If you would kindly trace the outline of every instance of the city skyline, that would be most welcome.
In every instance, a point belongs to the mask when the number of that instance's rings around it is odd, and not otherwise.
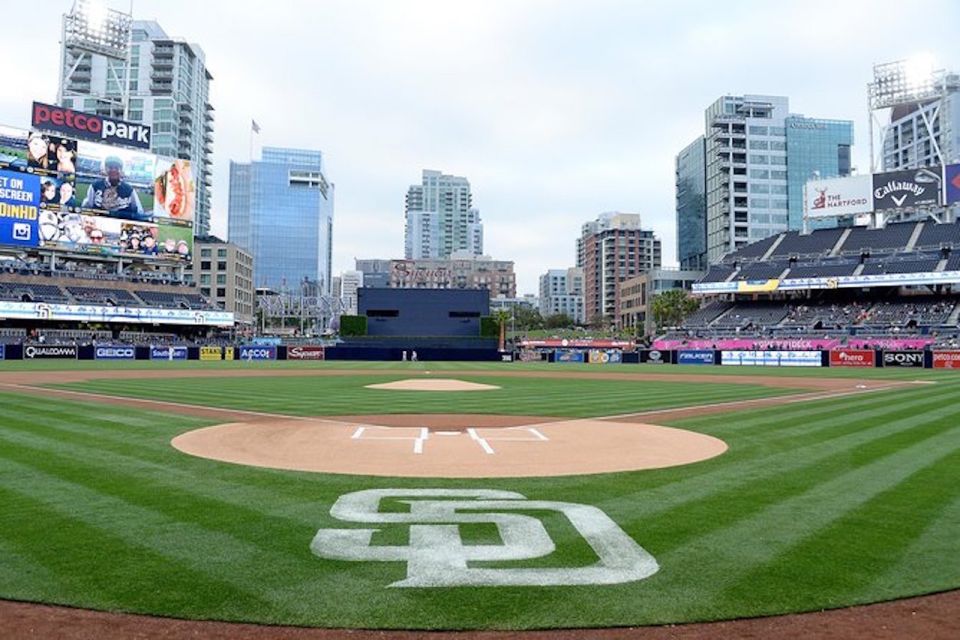
[[[660,6],[637,8],[624,3],[605,3],[587,8],[539,3],[460,5],[454,10],[437,3],[413,3],[400,7],[371,3],[292,4],[284,13],[232,12],[230,27],[220,27],[223,5],[141,1],[134,6],[135,19],[158,20],[167,31],[202,46],[212,75],[211,101],[216,109],[212,232],[225,236],[229,161],[249,161],[251,117],[263,128],[255,144],[322,149],[338,193],[334,235],[333,273],[353,268],[353,258],[400,257],[403,250],[403,193],[425,167],[469,177],[485,226],[485,253],[516,262],[520,292],[535,292],[540,273],[573,265],[579,225],[607,210],[638,211],[664,243],[664,264],[675,264],[674,154],[702,131],[702,106],[721,94],[760,93],[789,96],[793,112],[854,120],[853,165],[862,173],[869,171],[866,95],[872,64],[932,51],[941,67],[960,69],[950,27],[960,18],[960,8],[949,2],[918,3],[911,10],[932,17],[921,33],[903,29],[893,21],[868,19],[897,7],[892,3],[807,3],[773,7],[729,6],[722,12]],[[6,80],[17,89],[0,96],[0,122],[23,126],[32,99],[54,102],[59,64],[56,45],[38,49],[26,34],[12,33],[8,45],[32,52],[28,63],[11,67]],[[28,6],[12,6],[9,20],[27,25],[35,14]],[[42,35],[51,46],[59,37],[58,20],[50,20]],[[70,8],[67,1],[48,4],[57,16]],[[298,74],[292,60],[323,73]]]

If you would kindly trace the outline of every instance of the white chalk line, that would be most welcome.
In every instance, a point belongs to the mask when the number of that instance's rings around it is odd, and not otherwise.
[[[357,428],[357,429],[351,437],[353,439],[359,439],[362,435],[366,428],[366,427],[361,426]]]
[[[415,439],[414,444],[414,454],[422,454],[425,441],[429,438],[429,429],[423,426],[420,430],[420,435]]]
[[[471,438],[478,443],[481,448],[489,455],[496,453],[493,449],[485,439],[481,437],[477,434],[476,429],[472,427],[467,429],[467,431]]]

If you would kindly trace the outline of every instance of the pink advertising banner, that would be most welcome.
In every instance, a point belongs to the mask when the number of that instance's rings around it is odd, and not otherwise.
[[[655,340],[652,348],[659,350],[694,349],[743,350],[827,350],[843,347],[856,349],[865,348],[878,348],[890,350],[905,350],[922,349],[934,342],[932,337],[899,338],[859,338],[851,337],[842,342],[839,338],[751,339],[747,338],[729,339],[691,339],[683,341],[679,340]]]

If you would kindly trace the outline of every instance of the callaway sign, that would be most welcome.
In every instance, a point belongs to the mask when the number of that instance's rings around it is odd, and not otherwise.
[[[406,579],[392,583],[389,587],[553,586],[615,584],[637,581],[655,574],[659,569],[658,562],[602,511],[593,506],[563,502],[529,500],[519,493],[496,490],[418,489],[372,489],[342,495],[331,508],[330,514],[338,520],[374,525],[370,528],[338,529],[319,529],[310,546],[311,551],[321,558],[350,561],[406,562]],[[540,519],[530,512],[561,513],[596,554],[596,561],[588,566],[514,567],[517,561],[540,559],[556,551],[556,546]],[[459,524],[488,523],[497,527],[502,544],[468,544],[461,537]],[[372,544],[373,536],[384,525],[409,527],[409,543],[404,545]],[[410,507],[408,512],[381,511],[380,504],[383,499],[399,501]],[[473,566],[469,563],[510,562],[511,566]]]
[[[121,121],[93,114],[75,111],[57,106],[34,101],[31,122],[33,127],[42,130],[52,131],[77,138],[145,149],[149,149],[151,141],[151,126]]]
[[[930,205],[937,205],[940,201],[942,178],[942,170],[940,166],[932,166],[913,170],[897,171],[878,174],[873,174],[873,197],[875,210]]]

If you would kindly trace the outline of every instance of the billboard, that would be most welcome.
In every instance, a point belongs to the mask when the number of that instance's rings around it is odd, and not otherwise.
[[[76,359],[78,354],[78,347],[74,345],[28,345],[23,348],[23,359]]]
[[[41,320],[52,320],[86,322],[118,322],[152,324],[169,324],[199,326],[213,326],[228,327],[234,325],[234,316],[233,312],[167,308],[139,307],[120,307],[108,305],[86,304],[78,305],[0,300],[0,319]]]
[[[186,360],[188,357],[188,349],[184,346],[151,346],[150,351],[150,360]]]
[[[222,360],[222,348],[213,346],[203,346],[199,348],[199,359],[204,361]]]
[[[879,210],[932,205],[939,205],[942,186],[942,166],[931,166],[917,169],[896,171],[877,174],[873,174],[873,193],[874,209]]]
[[[277,355],[276,347],[272,346],[252,345],[240,345],[238,353],[238,359],[250,361],[257,360],[275,360]]]
[[[588,352],[588,362],[592,364],[597,364],[622,363],[622,352],[618,350],[601,350],[593,349]]]
[[[0,125],[0,168],[9,168],[21,171],[26,171],[27,167],[27,149],[28,131],[4,126]]]
[[[95,347],[94,354],[96,360],[131,360],[135,359],[135,347],[127,345],[101,345]]]
[[[325,360],[325,348],[322,346],[316,346],[304,345],[302,346],[291,346],[287,348],[287,360]]]
[[[932,367],[936,369],[960,369],[960,351],[953,350],[951,351],[934,351],[932,354]]]
[[[0,360],[4,360],[5,358],[5,345],[1,343],[0,344]]]
[[[8,170],[0,170],[0,244],[11,245],[22,247],[39,247],[39,218],[40,180],[37,176]]]
[[[829,366],[834,367],[842,366],[845,367],[874,367],[876,363],[874,351],[865,349],[836,349],[830,351],[829,362]]]
[[[568,349],[556,349],[555,354],[554,362],[577,363],[582,363],[585,359],[585,355],[583,351]]]
[[[714,350],[681,350],[677,352],[677,364],[692,365],[714,365]]]
[[[807,218],[819,218],[870,213],[874,210],[873,193],[873,181],[870,175],[836,178],[810,181],[806,183],[804,211]]]
[[[721,364],[728,366],[767,366],[790,367],[821,367],[822,360],[820,351],[759,351],[737,350],[723,350],[721,354]]]
[[[882,361],[883,367],[909,367],[922,368],[924,365],[924,351],[914,351],[892,350],[890,351],[884,351],[882,355]]]
[[[639,351],[639,362],[646,364],[669,364],[671,360],[671,355],[669,351],[654,349],[644,350]]]
[[[960,164],[948,165],[945,169],[946,198],[945,203],[949,205],[960,202]]]
[[[31,126],[46,131],[54,132],[78,139],[101,141],[112,144],[149,150],[151,142],[151,126],[119,120],[94,114],[75,111],[58,106],[34,101],[32,107]]]

